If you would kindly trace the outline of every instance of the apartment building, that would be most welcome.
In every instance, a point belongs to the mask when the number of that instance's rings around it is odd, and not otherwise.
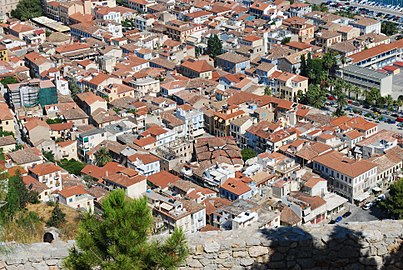
[[[58,103],[58,95],[56,87],[50,80],[45,80],[33,79],[27,82],[12,84],[8,84],[7,88],[11,104],[15,108],[32,107],[40,104],[42,106]]]
[[[308,86],[308,78],[300,75],[294,74],[288,72],[274,71],[270,76],[269,84],[273,90],[273,94],[283,99],[291,101],[297,101],[297,95],[299,91],[306,93]]]
[[[127,158],[127,166],[134,169],[140,173],[141,175],[148,176],[155,174],[159,172],[160,172],[160,159],[157,157],[151,154],[143,154],[137,153],[132,155]]]
[[[283,25],[287,26],[291,32],[293,34],[297,35],[300,42],[309,42],[313,40],[314,38],[314,33],[315,29],[314,25],[308,23],[306,19],[298,17],[293,17],[286,19],[283,21]]]
[[[369,161],[361,159],[351,159],[338,152],[330,152],[314,159],[313,166],[314,171],[318,172],[326,179],[327,179],[330,186],[333,191],[347,198],[351,203],[355,200],[360,200],[362,194],[368,192],[373,188],[377,186],[377,165]]]
[[[64,188],[60,191],[58,193],[58,200],[60,203],[65,205],[74,209],[83,209],[88,212],[93,213],[94,211],[94,197],[89,194],[82,185],[75,185],[77,186],[72,186]]]
[[[214,69],[214,67],[209,64],[206,60],[197,60],[189,59],[181,64],[179,68],[179,71],[185,76],[189,78],[199,78],[212,79],[212,73]]]
[[[193,138],[198,137],[204,134],[204,118],[203,113],[201,110],[197,109],[192,106],[188,104],[182,104],[184,105],[179,105],[175,112],[175,116],[180,119],[184,121],[184,131],[185,137],[189,138]]]
[[[61,174],[62,169],[58,166],[52,163],[46,163],[44,164],[38,164],[28,169],[28,172],[30,176],[43,183],[49,188],[53,191],[58,190],[62,190],[63,186]]]
[[[217,66],[225,71],[235,74],[236,73],[245,73],[245,69],[246,70],[250,68],[250,59],[246,57],[239,54],[228,52],[227,52],[216,57],[216,64]]]
[[[77,139],[78,143],[78,154],[81,159],[85,159],[86,153],[96,146],[102,142],[107,139],[106,131],[103,129],[95,129],[79,134]]]
[[[369,91],[373,88],[379,89],[382,96],[392,95],[393,74],[384,73],[364,67],[353,65],[348,65],[350,66],[343,67],[337,71],[336,75],[345,81],[364,89]]]
[[[362,36],[363,35],[373,33],[380,34],[381,32],[381,21],[378,20],[360,16],[355,16],[355,18],[354,19],[349,21],[349,25],[359,29]]]
[[[351,63],[357,66],[371,68],[375,70],[379,69],[385,66],[390,65],[397,61],[397,60],[402,58],[403,54],[403,39],[402,39],[386,44],[382,44],[354,54],[350,55]]]

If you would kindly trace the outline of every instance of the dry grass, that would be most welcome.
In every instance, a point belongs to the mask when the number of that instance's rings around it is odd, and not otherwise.
[[[15,219],[4,226],[2,232],[2,240],[7,242],[14,241],[20,243],[27,243],[42,242],[46,224],[46,221],[50,218],[52,210],[55,207],[42,203],[38,204],[31,204],[27,206],[28,211],[35,212],[40,217],[41,221],[32,228],[28,228],[18,223],[16,219]],[[66,214],[65,218],[66,222],[61,225],[60,232],[60,236],[62,240],[67,240],[75,238],[78,230],[79,223],[79,219],[80,215],[77,211],[64,205],[60,205],[61,210]]]
[[[61,235],[61,240],[67,240],[74,239],[78,231],[79,221],[80,215],[76,210],[61,204],[60,203],[60,208],[65,214],[66,223],[62,224],[60,229]],[[27,206],[28,210],[31,211],[36,212],[43,221],[43,227],[45,227],[46,221],[50,218],[52,210],[53,210],[54,206],[49,206],[43,203],[38,204],[32,204]]]

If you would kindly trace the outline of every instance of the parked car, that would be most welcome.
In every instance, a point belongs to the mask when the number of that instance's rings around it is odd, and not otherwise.
[[[371,202],[367,202],[367,204],[366,202],[362,208],[364,210],[369,210],[373,205],[373,203]]]
[[[339,216],[335,219],[335,223],[340,223],[338,222],[342,221],[343,218],[340,216]]]
[[[345,213],[341,216],[344,218],[346,218],[350,216],[351,214],[351,212],[349,211]]]
[[[386,198],[385,194],[381,194],[379,195],[378,195],[376,200],[379,201],[385,200]]]

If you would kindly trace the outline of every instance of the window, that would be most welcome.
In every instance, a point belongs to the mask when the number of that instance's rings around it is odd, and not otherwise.
[[[70,203],[74,201],[73,200],[72,198],[69,198],[69,201]]]

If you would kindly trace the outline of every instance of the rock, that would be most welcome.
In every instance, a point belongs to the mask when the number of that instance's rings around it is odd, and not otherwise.
[[[49,266],[54,266],[58,264],[58,260],[46,260],[46,264]]]
[[[49,268],[47,264],[43,261],[39,263],[32,263],[33,268],[37,270],[49,270]]]
[[[372,256],[374,257],[360,257],[359,260],[361,264],[368,266],[377,266],[382,265],[383,261],[382,257],[376,256]]]
[[[245,251],[234,251],[233,253],[233,257],[236,258],[241,257],[239,258],[244,258],[248,257],[248,253]]]
[[[198,255],[203,254],[204,249],[203,246],[204,245],[196,245],[195,248],[195,254]]]
[[[208,242],[204,244],[204,251],[208,253],[217,252],[218,252],[220,248],[220,244],[216,242],[212,241],[214,242]]]
[[[226,258],[230,257],[230,253],[227,251],[223,251],[225,252],[220,252],[218,256],[218,258],[222,259],[226,259]]]
[[[249,266],[253,264],[254,262],[254,260],[250,258],[243,258],[245,259],[241,259],[240,264],[243,266]]]
[[[259,239],[255,237],[250,237],[252,238],[248,238],[246,242],[246,245],[249,246],[257,246],[261,244],[261,243],[260,239]]]
[[[381,232],[376,230],[364,230],[362,233],[362,237],[367,241],[370,243],[375,243],[381,241],[383,238],[383,236]]]
[[[263,255],[268,254],[268,249],[267,247],[257,246],[253,246],[249,248],[249,255],[252,257],[258,257]]]
[[[388,252],[387,248],[383,245],[379,245],[378,247],[377,245],[377,254],[378,256],[382,256],[386,254]]]

